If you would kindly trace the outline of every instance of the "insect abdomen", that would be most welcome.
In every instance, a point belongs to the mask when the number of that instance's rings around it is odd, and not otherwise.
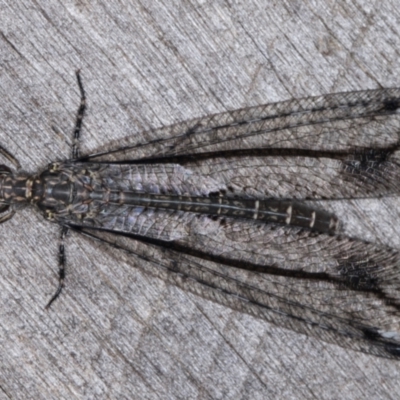
[[[264,222],[285,225],[292,225],[326,233],[335,233],[338,226],[338,220],[333,214],[307,206],[295,201],[271,199],[266,200],[234,199],[223,197],[198,197],[143,194],[128,192],[120,192],[120,196],[115,196],[114,201],[123,204],[165,209],[171,209],[197,213],[266,221]]]

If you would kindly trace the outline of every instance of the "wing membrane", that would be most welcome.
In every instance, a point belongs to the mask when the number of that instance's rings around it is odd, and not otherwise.
[[[290,329],[356,350],[389,358],[400,358],[400,289],[399,280],[400,256],[398,251],[346,237],[323,234],[288,226],[281,227],[257,221],[164,209],[140,207],[127,204],[111,204],[103,200],[79,204],[56,216],[56,221],[84,235],[125,251],[139,268],[193,293]],[[63,165],[62,169],[87,170],[79,176],[96,178],[84,187],[97,187],[106,192],[134,192],[178,196],[223,196],[243,198],[336,199],[386,196],[399,194],[398,178],[400,170],[399,131],[400,89],[381,90],[345,93],[290,101],[224,113],[183,123],[144,134],[145,143],[136,143],[130,138],[113,150],[97,153]]]
[[[135,265],[145,271],[185,290],[200,296],[297,332],[317,337],[322,340],[355,350],[389,358],[400,358],[400,339],[398,330],[399,322],[399,305],[397,300],[389,301],[390,294],[398,290],[398,281],[389,289],[379,288],[379,284],[361,287],[357,290],[349,285],[349,280],[357,277],[357,263],[347,264],[347,272],[342,272],[346,276],[342,282],[331,280],[311,279],[305,275],[301,276],[292,276],[258,272],[225,266],[217,259],[211,260],[198,257],[171,248],[170,243],[146,238],[139,235],[132,235],[74,226],[73,229],[89,237],[108,243],[114,248],[125,250]],[[358,270],[370,275],[370,281],[378,282],[398,276],[398,255],[393,255],[390,250],[381,249],[380,257],[386,261],[384,276],[380,276],[372,264],[367,268],[361,266]],[[291,229],[290,235],[295,236],[300,233]],[[337,277],[341,274],[333,271],[329,272]],[[364,274],[364,282],[368,280]]]
[[[83,157],[84,161],[112,163],[160,164],[177,163],[198,175],[218,179],[226,195],[257,197],[278,197],[308,199],[332,199],[378,197],[398,194],[400,190],[398,179],[400,172],[400,118],[398,111],[400,100],[400,89],[382,89],[378,90],[333,94],[289,101],[228,112],[186,122],[143,134],[146,144],[132,143],[132,136],[125,141],[118,140],[118,149]]]
[[[97,153],[83,158],[86,160],[112,162],[110,161],[136,160],[207,154],[214,155],[219,152],[271,149],[305,149],[318,151],[353,152],[355,148],[391,148],[398,145],[400,122],[398,111],[400,100],[400,88],[331,94],[324,96],[298,99],[232,111],[184,122],[160,129],[143,133],[143,143],[135,143],[135,138],[131,136],[124,141],[119,139],[115,146],[115,150],[108,146],[106,151]]]

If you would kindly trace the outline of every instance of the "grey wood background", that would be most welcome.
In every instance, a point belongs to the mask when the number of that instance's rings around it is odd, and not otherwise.
[[[400,17],[396,1],[353,1],[183,0],[179,2],[114,0],[49,2],[21,0],[17,2],[0,1],[0,143],[16,156],[27,172],[42,170],[49,162],[69,158],[71,138],[79,97],[74,71],[81,68],[88,99],[88,111],[84,123],[82,149],[90,153],[112,141],[176,122],[228,110],[292,98],[343,91],[399,86]],[[209,399],[398,398],[400,391],[400,363],[348,351],[274,326],[193,296],[141,272],[140,268],[119,255],[106,253],[102,248],[72,233],[67,239],[68,273],[65,292],[48,313],[43,309],[57,285],[57,253],[59,229],[28,208],[0,227],[1,256],[0,269],[0,399],[132,399]],[[400,248],[399,199],[349,203],[349,229],[358,236]]]

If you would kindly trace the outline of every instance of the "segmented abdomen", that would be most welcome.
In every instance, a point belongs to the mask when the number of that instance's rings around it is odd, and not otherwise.
[[[40,193],[41,199],[37,198],[39,207],[44,210],[50,209],[53,214],[61,216],[72,215],[81,218],[89,218],[95,222],[96,218],[116,211],[116,206],[126,206],[181,211],[198,214],[204,214],[221,218],[226,217],[248,219],[283,225],[291,225],[326,233],[335,233],[338,225],[337,219],[333,214],[304,205],[298,201],[273,199],[236,198],[224,195],[228,189],[206,177],[192,176],[191,171],[176,164],[153,166],[122,165],[83,163],[57,165],[42,173],[38,180],[36,193]]]

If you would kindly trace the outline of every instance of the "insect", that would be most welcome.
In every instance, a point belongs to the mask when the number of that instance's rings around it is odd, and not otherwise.
[[[53,164],[37,175],[14,174],[8,166],[0,165],[1,223],[12,217],[14,204],[31,203],[49,220],[60,225],[62,231],[59,252],[59,287],[48,303],[47,309],[60,294],[64,285],[66,259],[64,241],[66,231],[71,230],[125,252],[140,268],[188,291],[286,328],[355,350],[388,358],[400,358],[400,254],[397,250],[348,237],[342,233],[342,221],[333,213],[321,208],[321,200],[383,197],[399,195],[400,89],[385,89],[333,94],[283,102],[229,112],[182,123],[145,134],[146,143],[135,143],[132,137],[116,149],[85,156],[79,155],[79,140],[85,108],[85,93],[78,71],[77,76],[81,97],[74,134],[71,160]],[[3,148],[1,153],[18,167],[18,161]]]

